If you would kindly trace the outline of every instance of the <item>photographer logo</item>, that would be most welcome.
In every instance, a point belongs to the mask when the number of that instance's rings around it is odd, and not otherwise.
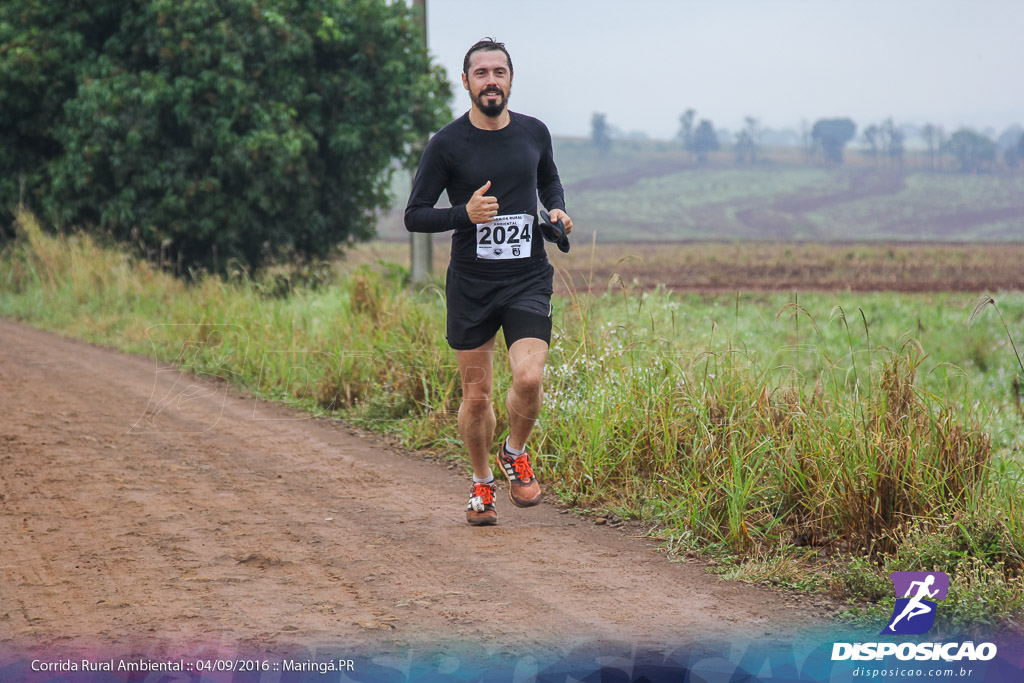
[[[937,604],[934,600],[945,600],[949,586],[949,576],[941,572],[894,572],[889,576],[893,582],[897,597],[892,616],[881,635],[917,635],[927,633],[935,623]]]

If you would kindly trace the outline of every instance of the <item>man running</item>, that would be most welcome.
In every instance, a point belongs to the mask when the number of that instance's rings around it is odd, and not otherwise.
[[[404,216],[407,231],[433,233],[453,230],[451,256],[446,279],[448,344],[455,350],[464,394],[458,416],[458,429],[473,466],[473,484],[466,516],[469,525],[496,525],[495,486],[489,460],[497,423],[492,405],[493,359],[497,331],[503,331],[513,378],[506,400],[510,432],[497,453],[498,468],[508,480],[510,501],[519,508],[539,504],[542,493],[533,473],[525,444],[542,406],[542,377],[551,335],[551,303],[553,272],[537,229],[538,194],[553,223],[562,220],[568,235],[573,223],[565,211],[563,191],[553,157],[550,133],[540,120],[507,109],[513,78],[513,65],[504,44],[489,38],[472,45],[464,59],[463,85],[470,95],[471,110],[439,131],[425,147]],[[452,208],[434,208],[442,190],[447,192]]]

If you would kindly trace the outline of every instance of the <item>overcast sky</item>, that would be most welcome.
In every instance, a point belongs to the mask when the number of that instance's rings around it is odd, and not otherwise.
[[[476,40],[489,35],[507,44],[515,72],[510,108],[541,118],[556,136],[587,136],[593,112],[606,113],[608,122],[625,132],[641,131],[654,138],[674,138],[680,114],[690,107],[719,127],[739,131],[746,115],[757,117],[763,127],[799,129],[801,121],[848,115],[861,129],[891,116],[899,123],[935,123],[950,131],[961,126],[1002,131],[1012,123],[1024,124],[1024,0],[428,0],[429,51],[447,69],[455,87],[454,110],[458,115],[470,107],[460,79],[463,55]]]

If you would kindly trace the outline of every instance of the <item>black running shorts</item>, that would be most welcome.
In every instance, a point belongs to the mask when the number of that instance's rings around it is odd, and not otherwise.
[[[510,347],[515,341],[525,338],[538,338],[550,344],[551,328],[553,267],[545,260],[527,273],[508,280],[490,280],[473,278],[459,273],[449,266],[446,278],[447,320],[447,339],[450,346],[457,350],[469,350],[478,348],[494,337],[500,327],[504,334],[506,346]]]

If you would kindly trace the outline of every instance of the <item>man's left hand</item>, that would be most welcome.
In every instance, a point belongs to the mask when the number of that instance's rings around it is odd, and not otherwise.
[[[572,220],[565,212],[559,209],[555,209],[549,212],[549,218],[551,223],[555,225],[560,219],[565,227],[565,231],[567,235],[571,233],[573,225]]]

